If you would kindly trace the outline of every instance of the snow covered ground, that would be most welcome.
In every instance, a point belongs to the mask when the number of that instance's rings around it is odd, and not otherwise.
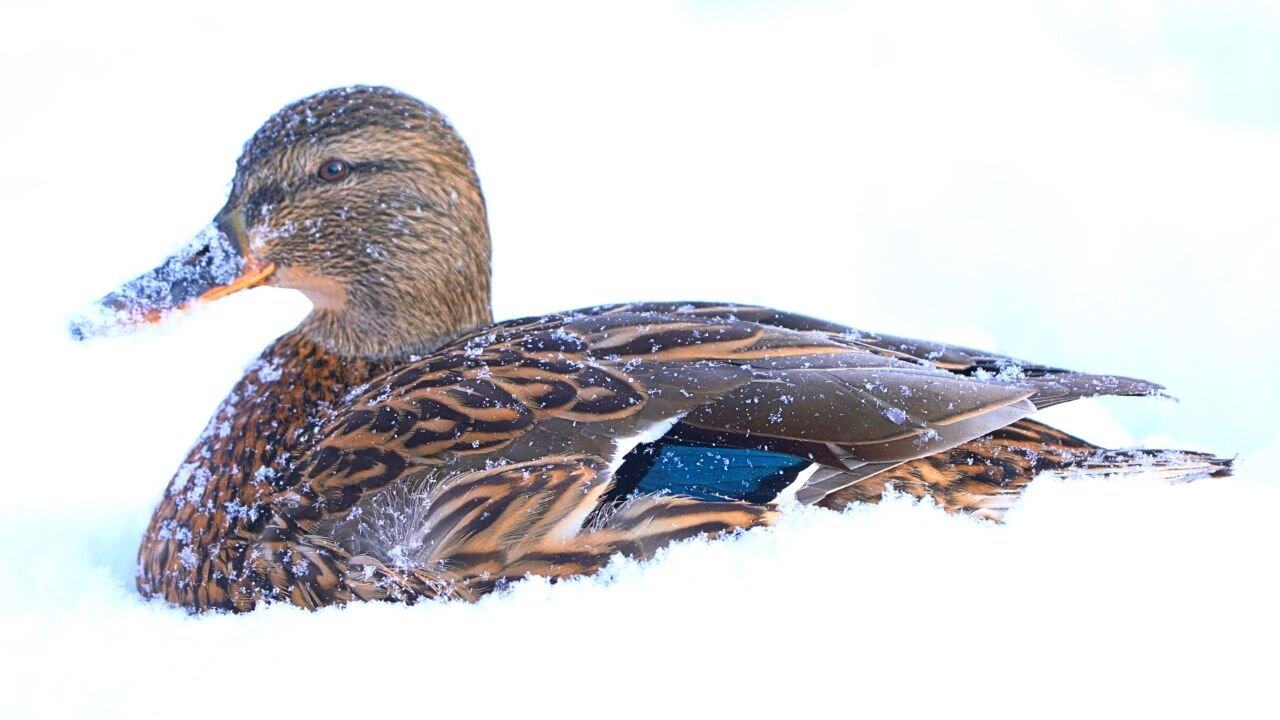
[[[70,5],[0,10],[0,59],[7,99],[0,117],[5,269],[4,503],[0,504],[0,542],[11,558],[0,578],[0,717],[112,717],[383,714],[688,715],[698,712],[880,717],[922,715],[1275,717],[1280,648],[1278,373],[1276,241],[1280,236],[1280,12],[1260,4],[841,4],[793,3],[516,4],[463,8],[461,3],[152,6]],[[310,614],[279,606],[245,616],[195,617],[138,599],[131,588],[135,545],[158,494],[215,405],[259,349],[306,313],[305,301],[284,291],[257,289],[140,336],[75,345],[65,336],[67,314],[159,259],[205,224],[222,203],[241,143],[279,105],[322,88],[358,82],[395,85],[441,107],[471,143],[490,204],[499,317],[630,299],[721,299],[770,304],[876,330],[978,345],[1049,364],[1157,379],[1182,400],[1088,401],[1044,417],[1100,443],[1198,448],[1240,457],[1238,477],[1172,487],[1147,479],[1041,479],[1001,528],[899,501],[839,514],[809,510],[727,542],[680,544],[651,563],[618,562],[605,576],[553,586],[533,580],[475,605],[359,606]]]

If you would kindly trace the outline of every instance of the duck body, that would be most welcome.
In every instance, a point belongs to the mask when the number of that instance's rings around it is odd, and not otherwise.
[[[349,361],[322,349],[295,331],[274,342],[232,391],[171,483],[146,533],[139,557],[139,590],[191,608],[247,610],[268,599],[313,607],[359,599],[476,598],[503,583],[530,574],[561,578],[598,570],[616,553],[644,557],[671,541],[770,524],[784,499],[835,508],[878,500],[888,485],[933,498],[948,509],[998,519],[1036,473],[1073,467],[1162,464],[1186,475],[1219,473],[1222,463],[1198,454],[1112,453],[1023,418],[1038,408],[1097,394],[1149,394],[1159,388],[1141,380],[1074,373],[965,349],[866,333],[766,308],[705,303],[652,303],[604,306],[492,325],[469,333],[428,356],[397,362]]]
[[[1230,462],[1195,453],[1105,450],[1028,419],[1036,410],[1086,396],[1156,394],[1161,387],[1141,380],[1073,372],[979,351],[870,333],[768,308],[711,303],[634,303],[493,323],[489,303],[489,240],[484,201],[468,149],[441,114],[418,100],[388,88],[352,87],[318,93],[280,110],[246,143],[227,204],[198,238],[159,267],[105,297],[71,332],[79,338],[166,318],[190,306],[261,284],[298,289],[316,306],[302,324],[273,343],[238,382],[169,483],[138,551],[139,592],[194,610],[247,610],[281,600],[308,608],[360,600],[473,599],[526,574],[558,578],[596,571],[616,555],[645,557],[674,540],[767,526],[791,502],[839,509],[855,502],[876,502],[890,486],[956,511],[998,520],[1037,473],[1078,468],[1159,471],[1174,479],[1226,473]]]

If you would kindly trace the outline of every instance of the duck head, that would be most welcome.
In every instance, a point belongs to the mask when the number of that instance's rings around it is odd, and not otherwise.
[[[103,334],[110,329],[160,321],[185,309],[249,287],[268,285],[300,289],[315,305],[300,330],[326,349],[344,356],[383,358],[426,352],[464,331],[490,322],[490,245],[484,201],[469,151],[447,120],[432,107],[392,89],[362,86],[321,92],[284,108],[266,122],[244,146],[227,203],[203,232],[160,266],[104,297],[89,314],[73,323],[72,334],[79,339]]]

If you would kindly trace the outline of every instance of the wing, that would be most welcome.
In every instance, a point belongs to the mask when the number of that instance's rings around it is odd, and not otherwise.
[[[973,351],[867,335],[820,321],[761,308],[685,304],[611,306],[501,324],[467,336],[433,356],[403,367],[373,382],[336,414],[317,447],[296,468],[290,482],[302,505],[322,504],[321,512],[341,512],[406,475],[418,479],[432,474],[430,467],[446,465],[454,471],[480,469],[494,462],[523,462],[554,454],[588,452],[614,463],[639,441],[669,429],[726,442],[736,438],[753,437],[761,447],[787,451],[844,470],[903,462],[945,450],[1018,420],[1039,407],[1096,393],[1153,393],[1159,386],[1135,380],[1073,373]]]
[[[433,466],[448,465],[452,471],[483,468],[487,461],[520,462],[568,452],[589,452],[612,463],[645,438],[676,426],[699,432],[803,446],[804,455],[850,469],[872,462],[899,462],[953,447],[1032,413],[1039,387],[1035,380],[967,377],[874,351],[836,333],[805,331],[718,315],[621,308],[562,315],[492,328],[372,383],[330,424],[315,451],[294,471],[298,497],[323,503],[325,512],[340,512],[406,474],[424,478]]]
[[[816,318],[764,307],[709,303],[651,303],[603,308],[604,312],[636,311],[675,312],[710,318],[735,318],[760,324],[804,332],[821,333],[848,340],[870,352],[976,379],[1022,380],[1035,386],[1037,390],[1031,400],[1039,409],[1081,398],[1106,395],[1139,396],[1162,394],[1163,386],[1144,380],[1119,376],[1089,374],[1036,363],[1000,354],[959,346],[868,332]]]
[[[288,544],[303,536],[329,537],[347,557],[371,556],[390,568],[412,536],[363,541],[359,523],[404,529],[399,519],[423,514],[423,498],[436,498],[446,488],[488,480],[486,487],[525,493],[507,470],[547,463],[549,458],[578,458],[573,473],[558,465],[568,484],[584,490],[582,507],[598,505],[617,470],[636,446],[669,435],[718,446],[775,451],[806,459],[828,470],[811,475],[796,497],[811,503],[856,481],[908,461],[945,451],[1021,419],[1040,407],[1089,394],[1153,392],[1158,387],[1141,381],[1076,374],[967,350],[865,334],[804,317],[753,307],[664,304],[609,306],[499,324],[464,337],[430,357],[406,365],[368,384],[339,407],[316,447],[294,467],[263,535],[258,555],[278,591],[292,586]],[[494,539],[506,531],[495,525],[494,533],[432,529],[434,548],[490,546],[484,555],[515,572],[521,554]],[[585,548],[588,524],[605,533],[601,518],[612,518],[616,542],[600,546],[620,548],[635,506],[610,504],[599,511],[566,515],[582,531],[570,537]],[[457,550],[418,558],[427,565],[454,564],[465,554]],[[514,500],[467,495],[494,518],[492,504]],[[461,520],[432,527],[470,527]]]

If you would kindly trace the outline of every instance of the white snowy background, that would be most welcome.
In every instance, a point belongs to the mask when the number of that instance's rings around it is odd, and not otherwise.
[[[1276,3],[1051,2],[1046,4],[753,2],[347,3],[6,4],[0,12],[0,200],[3,204],[3,469],[0,508],[0,717],[694,716],[1276,717],[1280,650],[1280,529],[1277,241],[1280,231],[1280,8]],[[132,581],[136,544],[157,497],[214,407],[258,351],[307,312],[302,297],[266,288],[235,296],[158,331],[75,346],[66,336],[66,316],[185,242],[222,204],[242,142],[279,106],[322,88],[355,83],[392,84],[447,112],[473,148],[491,212],[498,317],[633,299],[710,299],[762,303],[891,333],[968,343],[1050,364],[1157,379],[1182,400],[1085,401],[1044,416],[1099,443],[1197,448],[1239,457],[1238,476],[1173,487],[1148,479],[1041,479],[1000,527],[901,500],[840,514],[810,510],[731,541],[682,543],[651,563],[620,562],[602,577],[553,586],[533,580],[478,604],[366,605],[308,613],[277,606],[245,616],[194,616],[137,598]]]

